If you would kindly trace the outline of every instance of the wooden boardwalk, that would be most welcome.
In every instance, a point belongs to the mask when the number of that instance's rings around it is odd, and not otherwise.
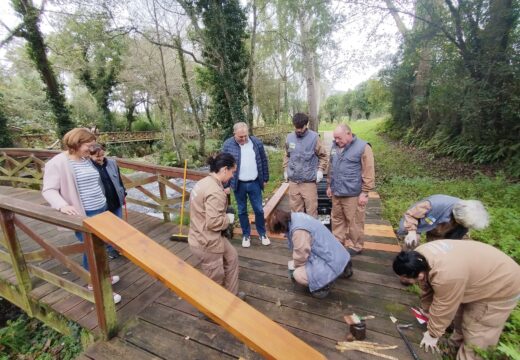
[[[354,276],[350,279],[339,279],[329,297],[322,300],[314,299],[303,290],[293,285],[287,275],[287,264],[290,254],[284,241],[273,241],[272,246],[264,247],[254,238],[251,248],[242,248],[238,239],[233,241],[240,257],[240,289],[248,294],[246,301],[251,305],[292,332],[331,359],[377,359],[372,355],[356,352],[341,353],[334,348],[337,341],[344,341],[349,329],[343,319],[344,315],[354,312],[360,315],[374,315],[375,319],[367,321],[367,340],[389,345],[398,345],[397,349],[382,352],[400,359],[412,359],[389,317],[390,313],[404,322],[414,322],[414,328],[407,331],[408,338],[417,346],[424,330],[419,327],[409,312],[409,306],[418,304],[418,298],[403,287],[392,273],[391,263],[395,253],[365,249],[362,255],[354,257]],[[81,359],[197,359],[236,358],[255,359],[260,357],[217,325],[201,318],[199,312],[127,259],[122,257],[110,261],[111,272],[121,276],[121,281],[112,288],[123,297],[116,307],[120,330],[117,336],[108,342],[99,342],[91,346],[81,355]],[[97,319],[93,304],[40,280],[34,284],[32,295],[81,326],[95,332],[97,328]],[[187,243],[171,242],[168,236],[178,231],[173,224],[137,212],[129,212],[129,223],[195,267]],[[381,225],[390,226],[381,217],[380,199],[372,197],[369,201],[367,212],[368,233],[367,240],[377,243],[396,244],[395,238],[384,236]],[[35,227],[37,220],[22,219],[53,244],[62,245],[76,241],[72,231],[58,231],[55,226],[42,223]],[[40,204],[46,203],[38,191],[0,186],[0,193]],[[15,277],[8,264],[0,262],[0,277],[16,283]],[[67,270],[53,259],[43,264],[45,269],[61,275]],[[25,252],[38,249],[37,245],[18,231]],[[79,283],[77,276],[68,272],[64,277]],[[427,354],[417,351],[424,360],[432,357]],[[80,255],[74,258],[80,262]]]

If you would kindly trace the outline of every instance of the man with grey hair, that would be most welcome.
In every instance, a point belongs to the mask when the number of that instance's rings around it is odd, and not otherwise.
[[[489,215],[481,202],[476,200],[464,200],[452,196],[437,194],[428,197],[414,204],[409,208],[401,219],[398,235],[405,236],[404,240],[407,247],[412,248],[418,245],[421,233],[426,232],[426,240],[429,241],[440,239],[462,239],[467,233],[469,229],[481,230],[487,227],[489,223]]]
[[[269,180],[268,159],[262,141],[254,136],[249,136],[249,130],[248,125],[244,122],[240,122],[233,125],[234,136],[226,140],[222,147],[222,152],[230,153],[234,157],[237,164],[237,170],[230,182],[230,187],[233,189],[238,209],[238,215],[243,235],[242,240],[242,247],[251,247],[251,227],[249,221],[247,206],[247,199],[248,197],[255,215],[255,223],[262,245],[270,245],[270,241],[266,233],[264,214],[262,203],[262,192],[265,185]]]
[[[339,124],[333,132],[334,141],[332,145],[327,180],[327,196],[332,197],[332,205],[331,222],[333,234],[345,247],[351,255],[358,255],[364,248],[364,233],[365,209],[368,202],[368,194],[375,186],[374,156],[370,144],[354,135],[347,124]]]

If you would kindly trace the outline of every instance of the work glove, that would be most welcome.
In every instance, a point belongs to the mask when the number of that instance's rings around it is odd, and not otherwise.
[[[417,235],[416,231],[409,231],[404,240],[406,245],[409,247],[414,247],[418,244]]]
[[[227,213],[226,215],[229,220],[229,223],[232,224],[234,223],[235,215],[232,213]]]
[[[288,176],[287,171],[284,171],[284,181],[287,182],[288,180]]]
[[[320,170],[317,171],[316,179],[316,183],[322,182],[321,181],[323,178],[323,172]]]
[[[289,270],[293,270],[294,272],[295,268],[294,260],[290,260],[289,262],[288,260],[288,268]]]
[[[432,352],[432,353],[439,352],[441,352],[440,351],[437,345],[438,341],[438,338],[436,338],[432,337],[429,333],[429,331],[425,331],[424,334],[423,338],[421,341],[420,345],[421,349],[424,345],[424,349],[426,353],[430,348]]]

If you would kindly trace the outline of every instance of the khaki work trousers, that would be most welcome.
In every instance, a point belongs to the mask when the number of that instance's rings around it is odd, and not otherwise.
[[[497,344],[505,323],[518,302],[518,298],[508,300],[489,302],[481,302],[465,304],[460,305],[454,320],[454,326],[455,330],[450,338],[451,341],[460,346],[456,358],[458,360],[470,360],[481,359],[472,348],[476,347],[484,349]]]
[[[358,252],[362,250],[364,245],[364,238],[365,206],[358,206],[358,197],[340,197],[332,195],[332,202],[331,223],[333,235],[347,248],[350,248]]]
[[[232,293],[236,295],[238,292],[238,273],[239,269],[238,254],[236,250],[227,239],[223,240],[225,244],[223,253],[213,253],[207,252],[200,248],[190,246],[193,255],[199,264],[202,273],[224,287]]]
[[[317,184],[314,182],[301,183],[289,182],[289,198],[291,210],[293,212],[304,212],[313,217],[317,219],[317,209],[318,203],[317,188]]]

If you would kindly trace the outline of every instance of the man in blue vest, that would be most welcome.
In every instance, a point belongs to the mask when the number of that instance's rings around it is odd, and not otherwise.
[[[270,245],[270,241],[266,234],[264,214],[262,203],[262,192],[265,185],[269,180],[268,159],[262,141],[254,136],[249,136],[249,132],[248,125],[244,122],[239,122],[233,126],[234,136],[226,140],[222,147],[222,152],[230,153],[234,157],[237,164],[237,170],[230,182],[230,187],[233,189],[238,209],[238,215],[243,235],[242,242],[242,247],[251,247],[251,241],[250,237],[251,229],[248,215],[247,204],[247,200],[248,196],[255,215],[255,223],[262,245]]]
[[[342,124],[337,126],[333,133],[334,140],[331,148],[329,168],[327,180],[327,196],[332,197],[332,205],[331,222],[333,234],[346,248],[351,255],[357,255],[363,250],[364,242],[363,238],[364,234],[365,209],[368,201],[368,192],[374,188],[375,184],[374,158],[370,144],[354,135],[348,125]]]
[[[401,219],[398,235],[405,236],[404,240],[407,247],[412,248],[418,245],[421,233],[426,233],[426,240],[429,241],[441,239],[462,239],[467,233],[471,229],[481,230],[487,227],[489,223],[489,215],[481,202],[476,200],[463,200],[456,197],[440,194],[436,194],[428,197],[416,203],[409,208]]]
[[[285,181],[289,181],[289,198],[291,211],[296,212],[304,212],[316,218],[317,214],[318,199],[317,192],[317,185],[323,178],[323,174],[327,167],[328,158],[326,148],[322,145],[316,132],[306,128],[309,121],[308,115],[301,113],[296,113],[293,117],[293,124],[296,130],[288,134],[286,140],[286,149],[283,167]]]

